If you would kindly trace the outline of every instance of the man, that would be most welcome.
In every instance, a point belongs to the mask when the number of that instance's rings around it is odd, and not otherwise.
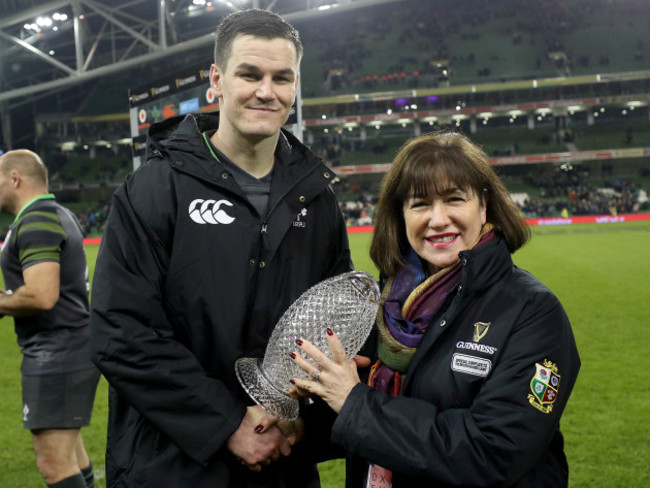
[[[23,355],[22,367],[23,426],[31,431],[38,469],[49,487],[64,488],[82,488],[94,486],[92,466],[83,444],[81,427],[89,425],[99,374],[90,360],[88,343],[89,335],[88,271],[80,226],[75,216],[56,202],[53,195],[48,193],[48,178],[47,169],[37,154],[27,150],[14,150],[0,156],[0,210],[15,217],[3,246],[0,261],[7,292],[0,293],[0,314],[14,316],[15,328]]]
[[[219,100],[220,114],[193,115],[169,120],[150,128],[146,161],[116,191],[100,249],[94,279],[91,318],[91,345],[93,359],[111,386],[106,464],[107,487],[297,487],[319,487],[316,450],[327,447],[329,437],[324,418],[332,413],[322,402],[303,407],[299,421],[262,427],[263,411],[250,400],[237,381],[233,363],[240,357],[262,357],[273,328],[285,310],[307,288],[327,278],[352,269],[344,219],[329,185],[334,174],[291,134],[282,130],[296,96],[302,47],[296,30],[271,11],[252,9],[230,14],[217,28],[214,63],[210,71],[211,88]]]

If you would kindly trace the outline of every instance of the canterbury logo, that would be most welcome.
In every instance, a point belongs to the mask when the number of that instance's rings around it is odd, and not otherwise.
[[[218,201],[212,200],[194,199],[189,206],[189,215],[194,222],[201,224],[230,224],[236,219],[230,216],[220,207],[224,206],[233,207],[232,203],[226,200],[220,200]]]

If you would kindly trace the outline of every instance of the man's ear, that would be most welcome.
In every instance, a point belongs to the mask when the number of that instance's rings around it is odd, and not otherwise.
[[[10,171],[9,177],[9,181],[10,181],[13,188],[18,188],[22,182],[22,176],[16,169]]]
[[[222,94],[221,84],[222,78],[222,74],[220,68],[216,64],[212,64],[210,70],[209,78],[210,82],[210,87],[215,97],[216,98],[220,98]]]

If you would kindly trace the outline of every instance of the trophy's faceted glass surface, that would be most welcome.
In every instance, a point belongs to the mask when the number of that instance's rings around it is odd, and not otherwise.
[[[332,329],[343,345],[348,358],[352,358],[359,351],[372,329],[379,304],[380,292],[377,282],[369,273],[354,271],[336,276],[315,285],[302,294],[284,313],[275,328],[266,347],[264,358],[240,358],[235,365],[237,377],[251,398],[268,412],[281,419],[292,420],[298,417],[299,402],[289,397],[290,378],[306,378],[309,376],[288,357],[291,352],[298,352],[296,339],[307,339],[332,360],[332,356],[326,337],[326,327]]]

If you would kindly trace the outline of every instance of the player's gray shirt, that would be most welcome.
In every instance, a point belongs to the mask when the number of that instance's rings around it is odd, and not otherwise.
[[[29,375],[53,374],[73,371],[93,366],[89,357],[88,342],[89,330],[88,271],[81,229],[78,221],[72,212],[57,203],[51,193],[37,197],[23,208],[11,225],[0,255],[0,264],[5,282],[6,293],[11,293],[24,284],[22,272],[34,264],[45,262],[60,262],[60,297],[53,309],[35,315],[14,318],[16,332],[23,355],[22,372]]]
[[[261,218],[265,218],[267,212],[271,186],[273,171],[261,178],[256,178],[235,164],[224,154],[212,144],[210,138],[216,130],[204,132],[204,139],[213,157],[222,164],[229,172],[244,192],[247,198],[256,209]]]

